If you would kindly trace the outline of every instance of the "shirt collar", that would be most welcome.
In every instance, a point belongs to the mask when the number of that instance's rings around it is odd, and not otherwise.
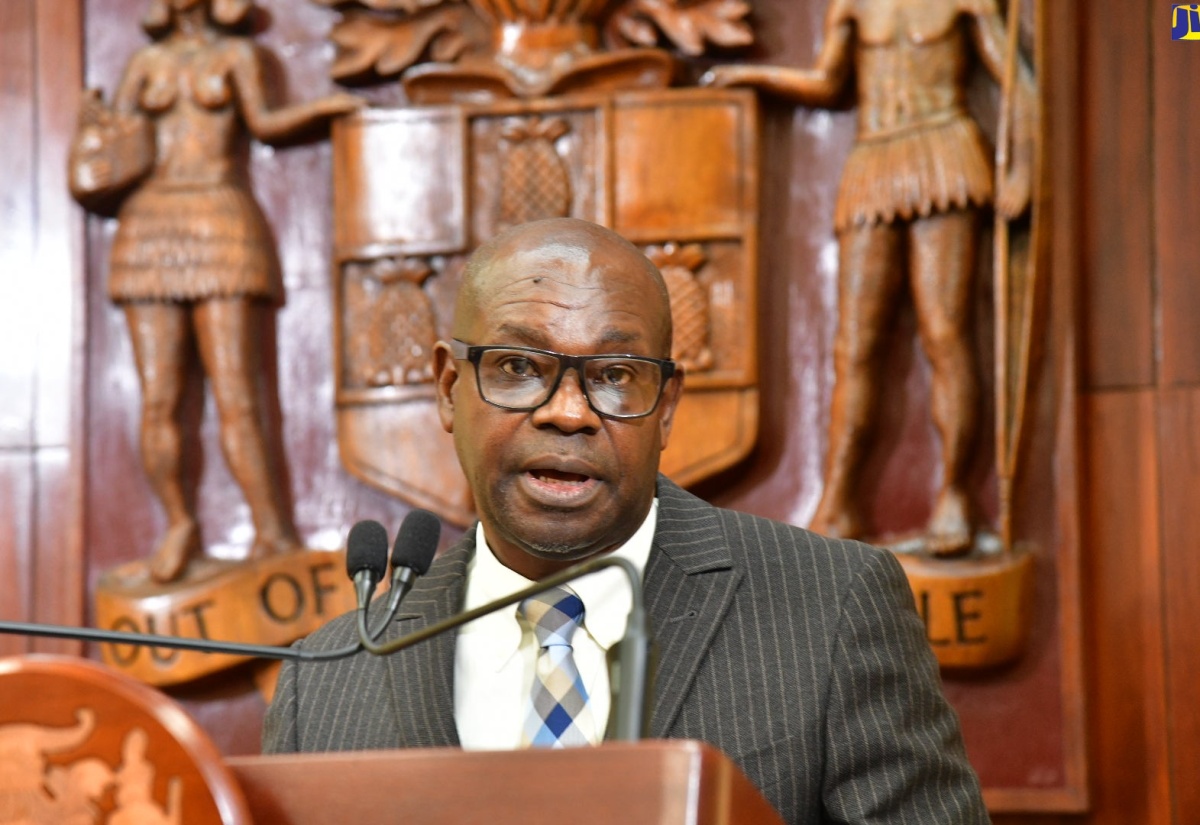
[[[627,617],[632,604],[628,581],[620,568],[610,567],[571,582],[569,586],[578,594],[585,606],[584,629],[599,646],[607,650],[623,636]],[[470,610],[529,586],[533,582],[501,564],[486,541],[481,523],[476,523],[476,552],[468,567],[463,610]],[[485,634],[490,641],[484,648],[497,671],[519,650],[522,639],[522,630],[514,607],[484,616],[462,627],[459,634]],[[640,577],[644,575],[656,528],[658,501],[656,497],[642,523],[630,539],[610,554],[615,557],[625,558],[633,564]]]

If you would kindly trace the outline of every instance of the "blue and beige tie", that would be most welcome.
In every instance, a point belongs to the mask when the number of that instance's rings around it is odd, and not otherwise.
[[[593,744],[595,729],[588,703],[588,695],[575,663],[571,643],[572,636],[582,623],[585,608],[580,598],[567,587],[559,587],[526,599],[518,606],[518,615],[531,626],[540,647],[522,737],[525,744],[536,747],[566,747]]]

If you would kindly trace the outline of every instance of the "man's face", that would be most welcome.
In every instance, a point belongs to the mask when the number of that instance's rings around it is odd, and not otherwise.
[[[543,406],[531,411],[510,411],[487,404],[479,395],[472,363],[450,358],[442,344],[435,359],[442,424],[453,434],[459,459],[470,483],[488,542],[502,563],[530,578],[538,578],[595,554],[611,550],[629,538],[647,514],[654,492],[660,452],[666,445],[682,379],[671,378],[655,412],[643,418],[622,420],[601,417],[589,407],[574,369],[565,372],[555,394]],[[492,259],[471,307],[459,307],[455,336],[471,345],[508,345],[532,347],[574,355],[625,354],[669,358],[665,316],[669,310],[644,267],[631,251],[600,236],[581,241],[576,235],[559,244],[547,238],[521,243]]]

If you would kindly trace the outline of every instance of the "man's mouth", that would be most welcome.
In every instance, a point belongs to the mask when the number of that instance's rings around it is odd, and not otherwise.
[[[573,485],[584,484],[592,479],[588,476],[582,474],[551,469],[533,469],[528,472],[534,479],[540,482],[550,484],[562,484]]]
[[[524,473],[526,494],[534,501],[543,506],[555,508],[564,507],[578,507],[590,502],[600,489],[600,480],[586,473],[547,467],[531,467]]]

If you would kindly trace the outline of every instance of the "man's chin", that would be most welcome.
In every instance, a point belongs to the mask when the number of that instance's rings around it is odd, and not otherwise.
[[[523,549],[530,555],[541,560],[562,562],[568,564],[578,563],[605,551],[604,543],[586,542],[564,542],[560,539],[541,541],[531,541],[527,536],[523,544]]]

